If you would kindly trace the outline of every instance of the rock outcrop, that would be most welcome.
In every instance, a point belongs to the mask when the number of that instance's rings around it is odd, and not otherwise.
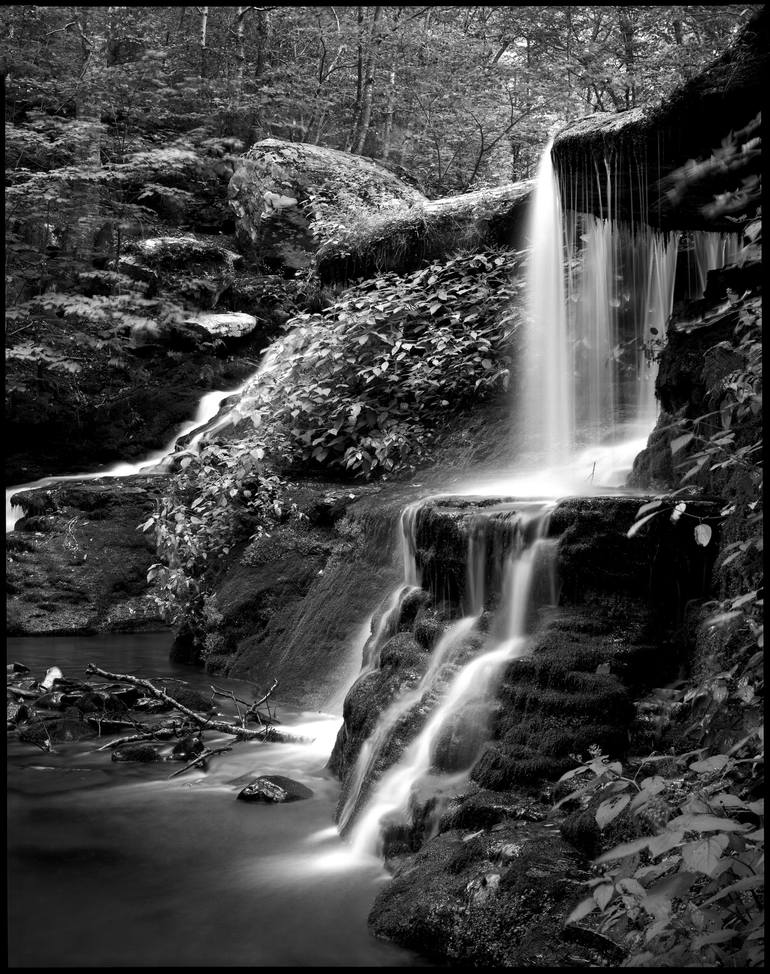
[[[399,209],[427,201],[422,193],[380,164],[368,158],[311,144],[285,142],[278,139],[265,139],[255,145],[240,159],[229,185],[230,204],[237,217],[237,232],[244,245],[267,270],[291,272],[309,267],[314,254],[323,240],[336,235],[339,228],[354,224],[390,209]]]
[[[139,530],[140,523],[148,518],[165,487],[164,476],[136,477],[60,483],[49,488],[19,493],[15,500],[26,512],[17,529],[6,537],[7,626],[9,634],[83,634],[161,629],[166,628],[146,581],[147,570],[156,557],[153,538]]]
[[[573,124],[558,134],[552,148],[556,167],[571,176],[562,183],[568,189],[567,205],[574,209],[628,220],[639,219],[662,229],[736,230],[729,217],[736,212],[756,211],[760,203],[761,150],[760,123],[767,87],[767,71],[770,52],[767,9],[763,5],[732,45],[707,69],[680,87],[659,106],[616,113],[598,114]],[[646,211],[640,211],[640,200],[646,200]],[[723,197],[715,209],[715,197]]]
[[[322,243],[316,258],[317,273],[323,282],[343,282],[359,277],[370,277],[386,271],[405,273],[417,269],[423,261],[443,258],[459,250],[478,250],[498,246],[519,248],[524,245],[525,218],[534,182],[528,180],[494,188],[428,201],[381,214],[338,234],[338,238]]]

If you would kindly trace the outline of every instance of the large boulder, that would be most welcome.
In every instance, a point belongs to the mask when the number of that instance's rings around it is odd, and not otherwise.
[[[371,220],[359,223],[344,232],[322,243],[316,259],[317,272],[323,282],[340,282],[390,271],[403,274],[419,268],[425,260],[441,259],[458,250],[480,251],[492,247],[519,247],[523,245],[528,207],[534,184],[533,180],[525,180],[383,212]]]
[[[251,248],[260,262],[271,270],[298,270],[308,267],[320,241],[333,235],[336,227],[355,222],[389,209],[401,209],[427,200],[421,192],[372,159],[311,144],[285,142],[277,139],[266,139],[254,145],[241,160],[230,181],[228,193],[231,205],[238,219],[237,232],[243,244]]]
[[[118,632],[161,629],[165,627],[158,607],[150,592],[146,577],[149,566],[156,560],[154,538],[137,527],[151,515],[165,486],[166,477],[157,475],[59,483],[43,489],[23,491],[13,497],[26,515],[6,539],[7,626],[10,633],[18,635],[49,634],[88,634],[100,631]]]

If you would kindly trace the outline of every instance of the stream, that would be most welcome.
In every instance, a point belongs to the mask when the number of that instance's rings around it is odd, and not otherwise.
[[[195,768],[170,781],[168,775],[183,765],[112,763],[109,752],[95,753],[101,739],[58,745],[53,755],[13,739],[8,746],[8,963],[13,967],[204,966],[335,966],[402,967],[434,965],[411,952],[374,939],[367,931],[366,918],[378,888],[389,878],[376,858],[351,862],[332,822],[340,784],[324,769],[342,718],[330,714],[291,712],[277,703],[282,728],[316,738],[312,744],[236,744],[231,752],[213,758],[206,773]],[[170,633],[133,635],[9,638],[7,659],[25,663],[37,677],[55,663],[70,677],[84,678],[86,663],[146,677],[173,676],[206,691],[211,681],[204,673],[168,662]],[[272,806],[235,801],[236,794],[252,777],[274,773],[296,778],[315,792],[311,800]],[[252,688],[240,681],[217,678],[217,684],[249,697]]]

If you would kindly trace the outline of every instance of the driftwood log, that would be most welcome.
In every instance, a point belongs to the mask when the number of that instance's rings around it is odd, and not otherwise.
[[[281,732],[268,725],[264,725],[258,729],[250,729],[227,721],[204,716],[181,704],[165,691],[154,685],[151,681],[126,674],[114,673],[104,670],[89,662],[86,669],[87,674],[95,674],[109,680],[126,683],[143,689],[147,694],[168,704],[183,714],[202,729],[215,730],[232,736],[240,740],[298,743],[308,742],[307,738],[300,737]],[[272,687],[258,703],[264,703],[277,686],[276,680]]]

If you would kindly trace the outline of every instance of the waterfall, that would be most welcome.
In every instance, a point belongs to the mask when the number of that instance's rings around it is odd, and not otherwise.
[[[193,433],[192,437],[183,448],[190,451],[199,449],[205,437],[222,428],[229,420],[229,411],[218,420],[214,421],[226,399],[240,395],[247,383],[229,391],[211,391],[201,397],[194,418],[186,422],[181,426],[163,449],[154,452],[137,462],[119,462],[104,470],[77,474],[47,477],[28,483],[6,488],[6,532],[13,531],[18,520],[24,516],[24,509],[10,501],[13,495],[22,491],[39,489],[70,481],[85,481],[106,478],[125,477],[163,472],[174,455],[181,440]]]
[[[695,265],[695,277],[693,295],[699,297],[706,291],[708,271],[719,269],[730,263],[736,258],[741,245],[741,238],[739,234],[721,233],[716,233],[705,231],[693,231],[692,236],[692,247]]]
[[[524,427],[532,437],[535,448],[548,465],[555,465],[571,453],[574,438],[573,369],[565,301],[565,276],[562,211],[559,189],[552,163],[549,144],[541,159],[537,172],[534,197],[531,207],[529,232],[530,242],[530,255],[527,267],[527,289],[529,329],[525,349],[522,412],[526,419]]]
[[[526,653],[534,582],[544,549],[552,550],[552,543],[545,537],[549,524],[550,505],[542,505],[538,514],[521,517],[517,522],[513,543],[506,559],[503,597],[506,610],[502,633],[490,638],[483,652],[455,670],[428,721],[397,762],[383,773],[350,831],[351,847],[356,854],[377,854],[381,849],[383,827],[392,816],[403,817],[408,813],[413,793],[420,780],[431,770],[436,745],[448,722],[476,701],[488,706],[503,664]],[[448,628],[434,650],[428,670],[416,688],[406,693],[383,713],[374,732],[364,744],[350,782],[350,791],[343,812],[342,828],[348,825],[357,808],[362,786],[375,766],[376,757],[398,720],[430,692],[439,687],[441,674],[478,623],[479,615],[467,615]],[[479,525],[475,522],[469,526],[468,579],[474,579],[474,593],[479,597]],[[468,766],[477,755],[471,748],[465,762]],[[483,730],[474,719],[478,731]]]
[[[455,650],[462,647],[465,638],[477,622],[477,617],[465,617],[447,629],[433,650],[428,668],[416,687],[403,693],[388,707],[382,712],[372,733],[363,743],[348,784],[348,795],[339,817],[338,824],[341,832],[345,831],[361,800],[363,789],[395,727],[426,695],[434,690],[445,665],[451,662]]]
[[[650,433],[657,417],[655,352],[660,348],[673,308],[682,254],[687,253],[688,297],[702,296],[708,271],[725,265],[738,254],[739,235],[698,231],[690,235],[654,229],[633,212],[646,213],[645,190],[640,175],[638,185],[624,188],[625,173],[618,158],[609,156],[595,171],[590,194],[583,179],[583,197],[575,190],[576,176],[567,167],[556,174],[548,145],[539,164],[530,218],[530,254],[527,271],[527,326],[521,388],[517,393],[517,423],[526,452],[534,458],[547,481],[546,470],[584,469],[589,456],[614,477],[620,473],[616,460],[602,456],[603,447],[630,441],[638,453],[637,441]],[[630,219],[620,216],[619,201],[623,192],[633,201]],[[598,193],[599,215],[594,214],[587,198]],[[598,485],[596,466],[591,466],[591,482]],[[613,449],[609,452],[625,458],[628,451]],[[633,180],[633,164],[627,178]]]

